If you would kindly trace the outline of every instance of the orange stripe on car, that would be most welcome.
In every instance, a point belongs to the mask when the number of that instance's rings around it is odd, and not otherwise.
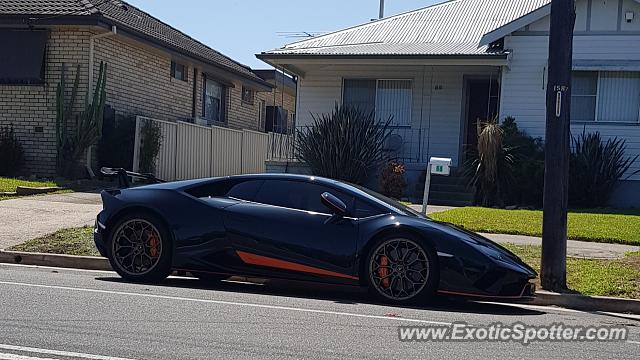
[[[335,272],[313,267],[268,257],[240,251],[236,251],[237,254],[244,263],[249,264],[281,269],[315,274],[343,278],[347,279],[358,280],[358,278],[350,275]]]

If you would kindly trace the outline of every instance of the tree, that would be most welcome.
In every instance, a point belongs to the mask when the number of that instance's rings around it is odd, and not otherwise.
[[[575,21],[575,0],[552,0],[549,43],[548,84],[547,83],[546,115],[545,168],[543,206],[543,229],[541,271],[541,287],[548,290],[559,291],[566,289],[566,263],[568,184],[570,143],[570,125],[571,78],[573,43],[573,32]]]

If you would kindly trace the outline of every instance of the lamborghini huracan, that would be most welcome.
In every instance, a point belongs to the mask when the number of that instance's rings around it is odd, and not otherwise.
[[[150,283],[160,282],[174,270],[188,272],[205,281],[219,281],[233,275],[317,282],[367,287],[372,295],[384,301],[400,304],[425,302],[437,295],[458,296],[487,299],[526,299],[534,296],[535,271],[507,249],[479,235],[429,218],[395,201],[363,187],[320,177],[285,174],[257,174],[172,182],[102,191],[103,209],[97,217],[94,235],[96,245],[102,255],[108,258],[114,270],[127,281]]]

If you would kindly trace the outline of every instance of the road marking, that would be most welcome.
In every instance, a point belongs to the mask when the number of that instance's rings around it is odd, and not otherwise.
[[[596,314],[596,312],[586,312],[584,311],[565,308],[560,307],[548,306],[535,305],[516,303],[509,303],[493,302],[481,301],[478,303],[506,306],[520,308],[525,309],[538,310],[548,312],[554,311],[572,313],[587,313]]]
[[[0,349],[32,353],[52,355],[78,358],[96,360],[133,360],[125,358],[106,356],[78,353],[74,352],[62,351],[20,346],[0,344]],[[23,360],[38,359],[55,360],[57,359],[41,358],[12,354],[0,353],[0,359],[5,360]]]
[[[60,359],[47,358],[33,357],[14,354],[2,353],[0,353],[0,360],[58,360]]]
[[[363,318],[390,320],[395,321],[420,323],[450,326],[454,323],[426,320],[383,316],[352,313],[313,309],[289,307],[284,306],[237,302],[219,300],[201,299],[150,294],[102,290],[61,286],[0,281],[0,284],[29,287],[44,288],[64,290],[105,294],[131,296],[143,297],[161,299],[185,301],[237,306],[258,308],[301,312]]]

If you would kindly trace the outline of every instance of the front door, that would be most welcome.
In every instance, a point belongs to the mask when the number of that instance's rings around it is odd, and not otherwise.
[[[345,283],[357,281],[357,271],[355,267],[355,254],[358,236],[357,219],[333,217],[320,201],[320,194],[327,191],[337,196],[347,204],[353,204],[353,198],[321,185],[315,184],[309,181],[266,180],[255,197],[255,201],[238,204],[225,209],[225,225],[234,248],[238,256],[251,273],[268,277],[277,277]]]
[[[477,127],[478,121],[485,122],[496,117],[499,112],[499,99],[500,89],[497,80],[493,79],[471,79],[467,81],[466,96],[467,100],[466,107],[466,120],[465,124],[466,132],[463,150],[465,152],[476,147],[478,142],[478,138]]]

